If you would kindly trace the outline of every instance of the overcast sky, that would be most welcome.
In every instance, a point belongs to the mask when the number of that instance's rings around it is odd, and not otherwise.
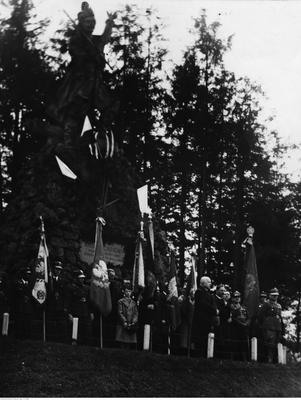
[[[200,15],[202,9],[206,8],[209,23],[215,20],[221,21],[222,26],[220,30],[221,34],[225,38],[234,34],[232,49],[225,57],[225,62],[227,69],[234,71],[237,77],[246,76],[260,84],[269,99],[263,103],[266,116],[275,114],[275,120],[271,128],[276,129],[286,143],[301,143],[301,130],[300,126],[301,108],[301,1],[286,0],[278,1],[271,0],[265,1],[258,1],[254,0],[244,1],[238,0],[234,1],[222,0],[217,1],[183,0],[140,0],[129,4],[138,4],[140,8],[145,8],[151,5],[157,9],[159,14],[167,26],[165,36],[170,40],[169,49],[173,60],[180,60],[183,51],[190,38],[188,32],[192,24],[192,17]],[[33,0],[37,7],[38,15],[42,17],[46,16],[50,17],[54,28],[58,27],[59,22],[67,18],[62,11],[63,7],[75,20],[82,1],[76,0]],[[123,6],[127,2],[114,0],[107,1],[101,0],[90,0],[90,4],[94,11],[97,21],[96,29],[102,32],[107,11],[113,11]],[[301,151],[296,151],[288,161],[286,170],[293,173],[295,177],[301,173]]]

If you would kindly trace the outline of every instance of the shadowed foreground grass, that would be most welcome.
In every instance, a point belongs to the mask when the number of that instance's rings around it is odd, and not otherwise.
[[[100,350],[96,348],[66,345],[62,344],[27,341],[9,341],[0,343],[0,397],[7,397],[301,397],[301,365],[294,364],[288,365],[275,365],[199,359],[192,359],[141,352],[112,349]]]

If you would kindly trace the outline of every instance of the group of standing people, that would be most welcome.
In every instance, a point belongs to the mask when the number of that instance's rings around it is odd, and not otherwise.
[[[25,269],[11,281],[6,274],[0,276],[0,326],[2,322],[4,313],[9,313],[10,323],[9,332],[18,339],[43,339],[43,329],[45,329],[46,340],[67,343],[93,345],[99,346],[100,340],[100,313],[93,305],[90,298],[90,284],[83,270],[77,270],[73,274],[64,270],[61,262],[56,262],[53,269],[53,278],[48,287],[46,299],[43,304],[39,304],[33,296],[34,278],[30,268]],[[102,337],[104,346],[111,347],[117,343],[137,343],[136,333],[138,318],[138,311],[137,304],[131,297],[132,292],[127,282],[123,282],[115,273],[113,269],[109,269],[110,291],[112,302],[112,312],[102,320]],[[76,341],[72,339],[73,318],[78,318],[78,329]]]
[[[223,284],[218,285],[213,293],[211,279],[204,275],[200,280],[199,288],[195,291],[186,289],[181,290],[178,297],[169,298],[168,293],[157,287],[149,298],[132,293],[131,281],[124,281],[109,269],[110,290],[112,301],[112,312],[103,319],[90,302],[89,293],[89,285],[83,270],[78,270],[73,280],[66,279],[61,263],[57,262],[54,269],[53,286],[52,290],[48,295],[44,307],[39,306],[32,296],[32,286],[30,270],[27,270],[21,279],[16,280],[11,296],[6,296],[4,279],[0,278],[0,319],[5,312],[9,312],[14,332],[17,338],[41,338],[42,312],[46,312],[46,334],[47,340],[71,342],[73,317],[79,319],[77,344],[99,345],[101,334],[104,347],[116,346],[139,349],[143,348],[144,325],[151,326],[150,347],[154,352],[207,357],[208,333],[214,333],[214,357],[238,360],[248,360],[250,353],[250,338],[257,337],[258,343],[258,361],[276,362],[277,343],[281,341],[284,333],[284,328],[281,316],[281,307],[278,301],[279,291],[275,288],[267,294],[262,291],[259,305],[255,315],[250,316],[241,301],[241,294],[237,291],[230,292],[230,288]]]
[[[195,293],[194,298],[194,310],[192,324],[192,333],[191,338],[192,346],[196,355],[205,357],[207,353],[208,334],[211,332],[215,334],[215,357],[232,359],[245,361],[249,359],[250,349],[250,339],[255,336],[258,341],[258,361],[272,362],[276,361],[277,353],[277,344],[283,340],[284,331],[284,327],[281,315],[281,306],[278,302],[279,290],[276,288],[271,289],[268,295],[263,291],[260,295],[260,301],[255,314],[250,317],[246,308],[241,302],[242,298],[240,292],[234,291],[231,295],[224,284],[218,285],[214,294],[210,291],[211,285],[211,279],[208,277],[202,277],[200,281],[200,286]]]

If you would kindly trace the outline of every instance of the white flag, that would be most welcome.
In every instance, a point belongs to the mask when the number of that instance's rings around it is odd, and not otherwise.
[[[83,127],[81,134],[82,137],[84,133],[89,130],[92,130],[92,127],[89,119],[88,116],[86,116]]]
[[[67,165],[61,160],[56,156],[56,160],[63,175],[75,180],[77,177]]]
[[[149,208],[148,205],[148,185],[145,185],[137,189],[137,193],[139,205],[140,211],[143,215],[143,213],[148,213]]]

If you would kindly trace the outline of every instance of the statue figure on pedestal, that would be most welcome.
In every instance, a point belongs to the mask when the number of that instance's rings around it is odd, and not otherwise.
[[[82,127],[86,116],[88,116],[92,125],[99,129],[104,129],[109,127],[118,108],[118,104],[104,83],[103,78],[103,72],[106,62],[104,54],[104,47],[109,41],[116,14],[109,14],[103,34],[99,36],[92,34],[96,23],[93,11],[89,6],[87,2],[83,2],[81,11],[78,14],[78,23],[73,30],[69,43],[69,50],[71,57],[71,62],[67,73],[62,85],[58,90],[56,102],[50,106],[48,111],[50,116],[64,128],[64,136],[65,146],[71,144],[80,137]]]
[[[76,160],[76,170],[81,171],[83,180],[89,175],[84,154],[89,147],[91,155],[97,159],[111,157],[114,152],[115,142],[111,126],[119,107],[119,103],[113,94],[105,84],[103,74],[106,63],[104,49],[110,38],[116,15],[108,13],[108,18],[102,35],[93,35],[96,22],[93,11],[87,2],[83,2],[78,17],[78,23],[73,22],[74,28],[70,35],[69,46],[68,46],[71,57],[71,61],[68,67],[66,75],[56,94],[55,98],[48,106],[46,110],[49,122],[44,129],[48,137],[46,152],[53,152],[62,157],[64,162],[71,162],[71,170]],[[88,117],[89,127],[87,131],[83,132],[84,123]]]

